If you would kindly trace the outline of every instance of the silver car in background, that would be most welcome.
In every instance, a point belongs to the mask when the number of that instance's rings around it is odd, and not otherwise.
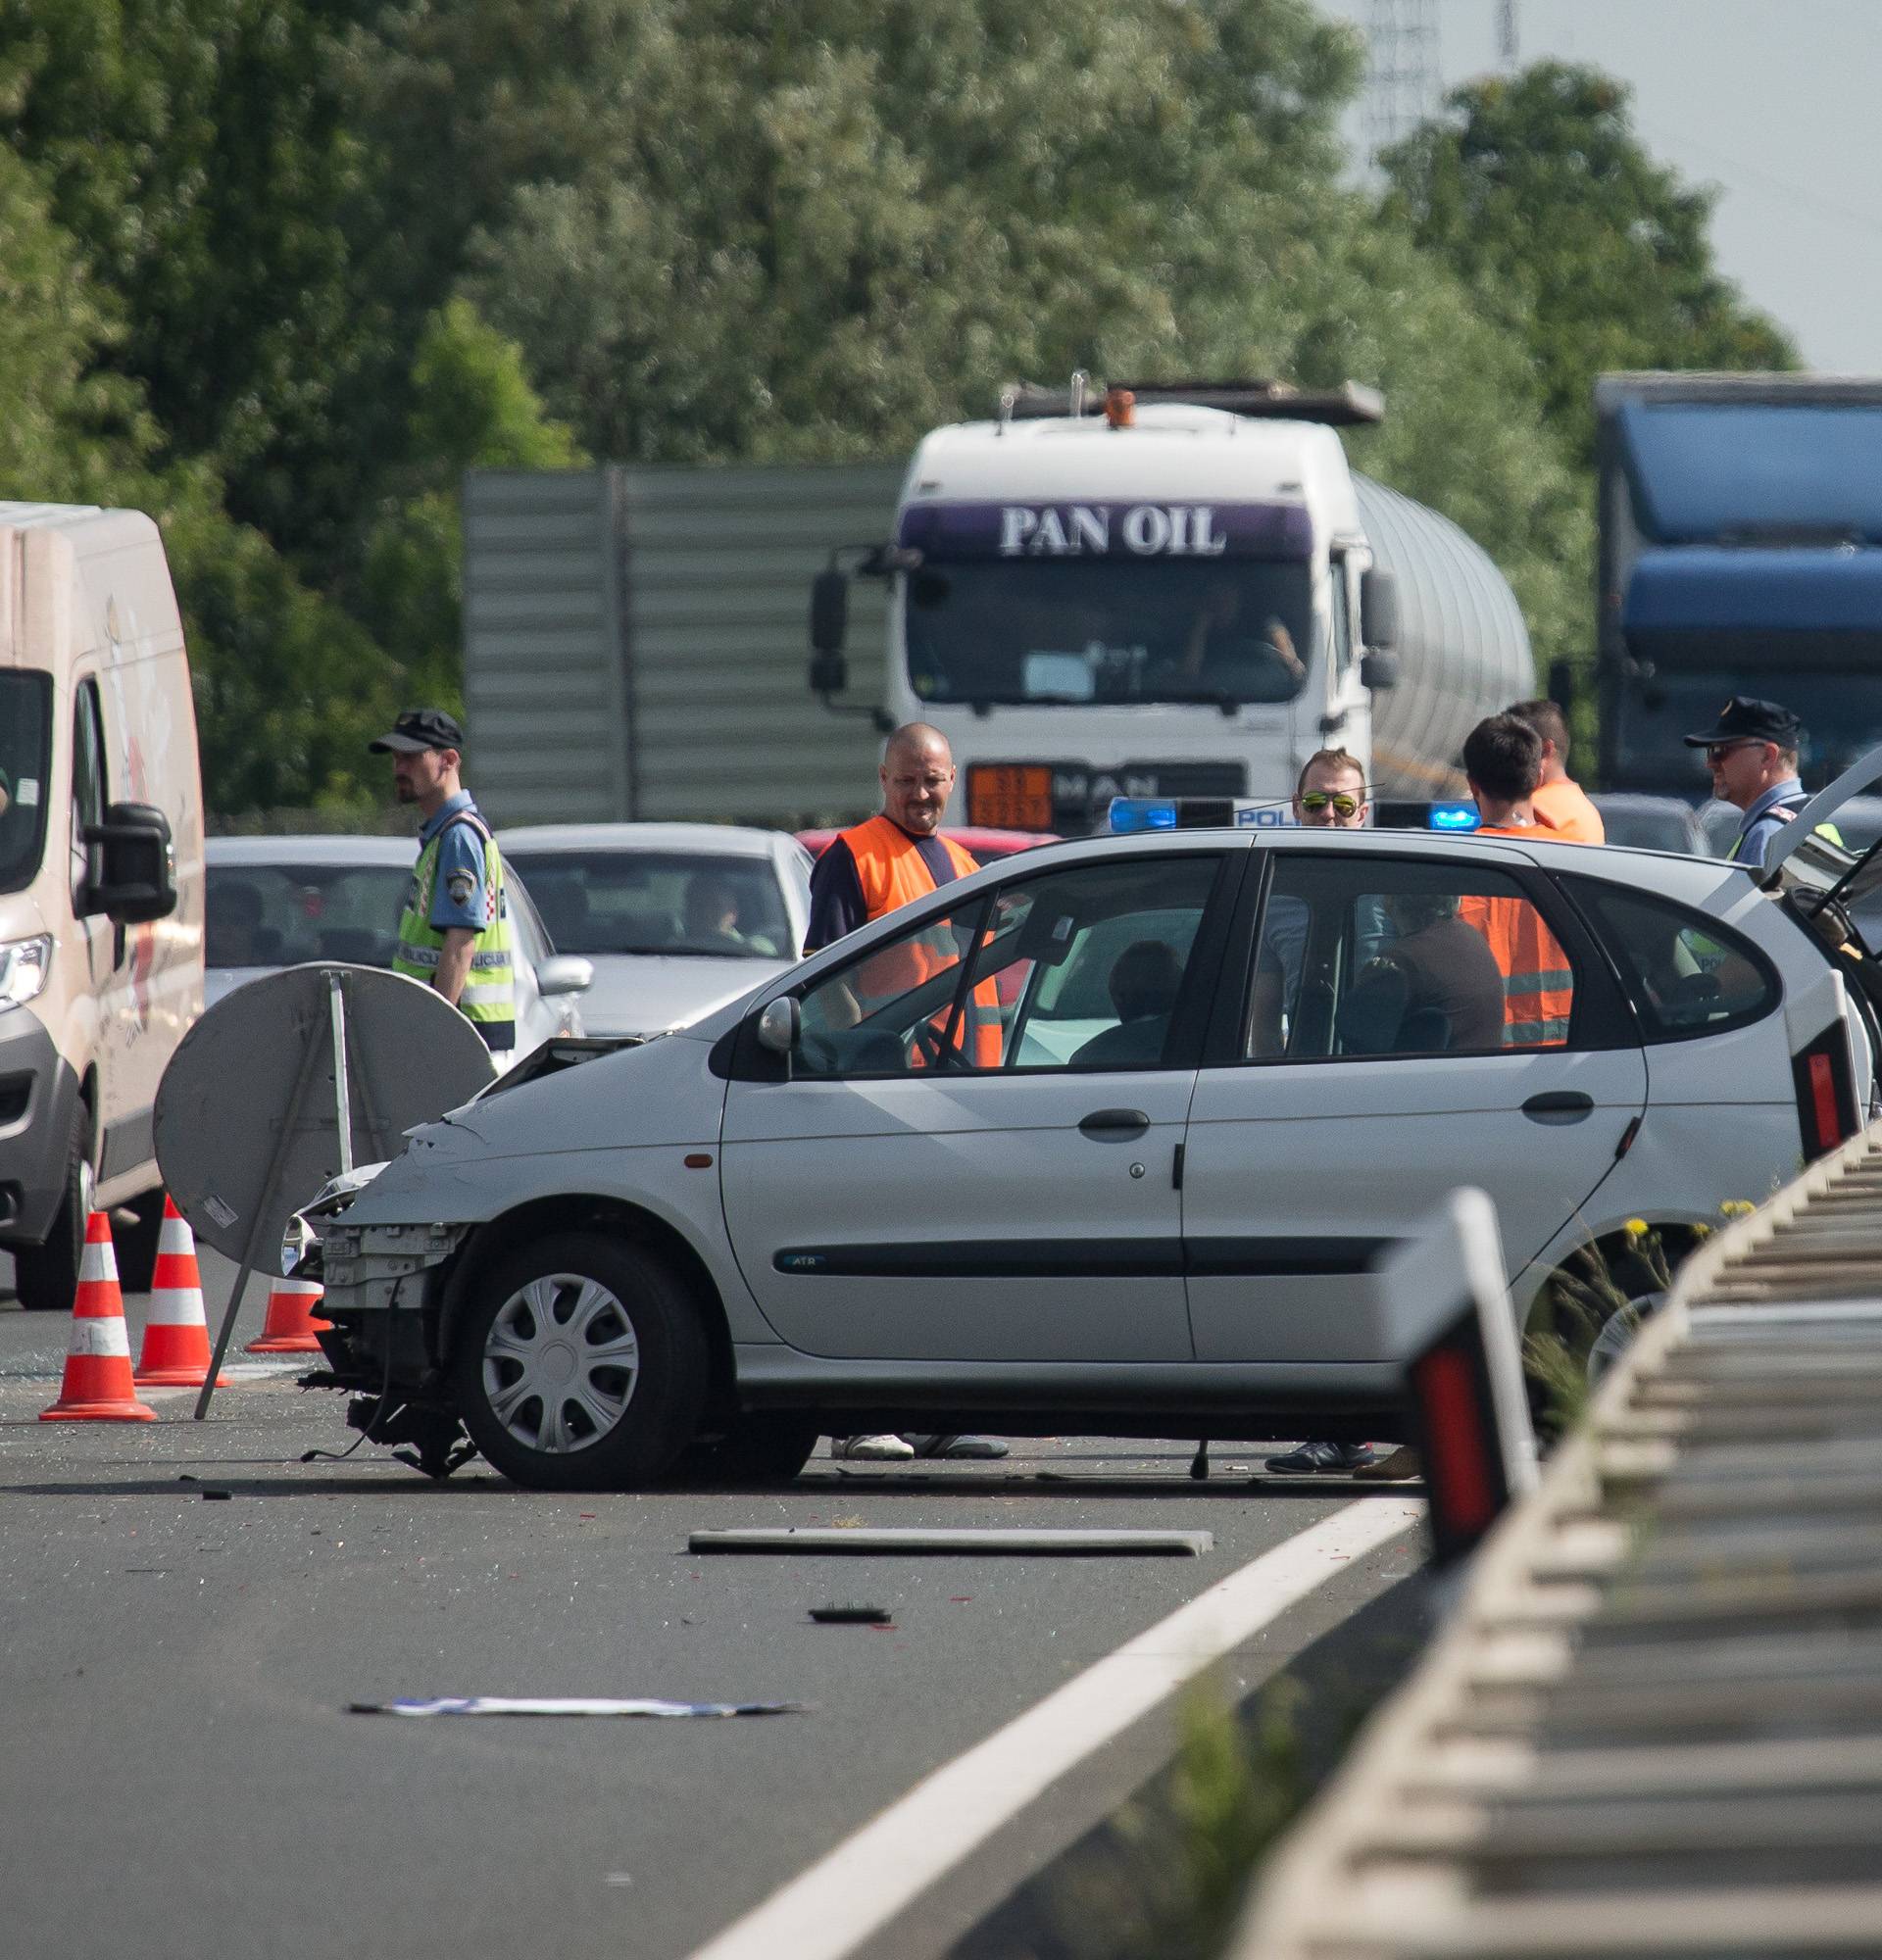
[[[766,829],[699,823],[624,822],[510,828],[497,833],[504,858],[526,881],[559,947],[593,960],[596,978],[583,1005],[590,1035],[653,1035],[687,1024],[753,990],[797,962],[808,922],[811,857],[793,836]]]
[[[1620,848],[1657,850],[1701,857],[1717,856],[1691,803],[1676,797],[1637,793],[1602,792],[1590,798],[1602,817],[1608,845]],[[1729,809],[1733,807],[1718,804],[1718,808]],[[1739,813],[1732,811],[1735,825]]]
[[[213,838],[206,845],[206,1004],[212,1006],[237,985],[281,967],[330,959],[389,969],[418,850],[414,839],[347,835]],[[516,1048],[496,1055],[499,1073],[546,1041],[587,1033],[579,1002],[594,976],[589,960],[557,951],[521,879],[506,877],[515,951],[518,1030]]]

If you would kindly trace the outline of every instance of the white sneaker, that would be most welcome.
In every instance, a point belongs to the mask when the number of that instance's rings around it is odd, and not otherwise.
[[[885,1461],[901,1461],[913,1459],[916,1453],[912,1446],[897,1435],[885,1434],[831,1438],[830,1454],[834,1460]]]

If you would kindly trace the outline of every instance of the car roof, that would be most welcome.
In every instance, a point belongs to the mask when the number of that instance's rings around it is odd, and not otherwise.
[[[417,837],[392,837],[373,835],[324,834],[217,837],[206,840],[205,855],[208,865],[361,864],[412,866],[417,854]]]
[[[1685,799],[1669,794],[1635,792],[1595,792],[1590,799],[1597,808],[1657,812],[1674,809],[1685,815],[1696,816],[1695,807]]]
[[[505,851],[576,852],[656,850],[690,855],[769,858],[781,843],[795,847],[795,841],[787,833],[765,828],[695,822],[649,821],[506,826],[496,834]]]

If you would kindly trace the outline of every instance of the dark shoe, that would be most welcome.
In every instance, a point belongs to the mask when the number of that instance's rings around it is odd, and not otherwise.
[[[1264,1469],[1269,1473],[1284,1476],[1317,1474],[1349,1474],[1360,1472],[1376,1459],[1369,1445],[1309,1440],[1290,1452],[1265,1459]]]
[[[991,1437],[953,1435],[914,1436],[904,1439],[913,1445],[915,1456],[987,1460],[1003,1458],[1008,1454],[1008,1446],[1004,1441]]]

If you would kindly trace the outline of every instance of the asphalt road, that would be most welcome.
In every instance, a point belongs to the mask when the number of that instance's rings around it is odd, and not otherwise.
[[[303,1450],[348,1448],[341,1397],[296,1390],[293,1364],[247,1362],[197,1426],[191,1391],[146,1391],[154,1424],[40,1424],[62,1370],[68,1322],[14,1310],[0,1261],[0,1595],[5,1627],[0,1805],[6,1951],[84,1956],[471,1956],[522,1950],[677,1960],[737,1922],[919,1784],[1210,1588],[1361,1497],[1352,1484],[1251,1482],[1257,1452],[1232,1451],[1206,1486],[1190,1482],[1186,1446],[1084,1439],[1017,1444],[1009,1462],[874,1470],[817,1459],[793,1488],[774,1492],[568,1496],[517,1492],[476,1463],[436,1487],[368,1445],[344,1460],[299,1461]],[[948,1949],[1108,1816],[1167,1758],[1170,1703],[1091,1753],[916,1897],[866,1947],[910,1960]],[[1216,1543],[1202,1558],[702,1557],[687,1553],[687,1532],[704,1526],[845,1523],[1206,1528]],[[1218,1674],[1235,1698],[1418,1569],[1424,1544],[1412,1529],[1343,1564],[1331,1580],[1229,1649]],[[725,1721],[390,1719],[345,1713],[355,1700],[466,1694],[805,1701],[810,1712]],[[864,1599],[892,1609],[887,1630],[813,1624],[809,1606]],[[206,1257],[213,1328],[230,1269]],[[236,1344],[259,1333],[262,1303],[252,1288]],[[1405,1507],[1403,1487],[1364,1498]],[[129,1301],[133,1354],[143,1301]]]

